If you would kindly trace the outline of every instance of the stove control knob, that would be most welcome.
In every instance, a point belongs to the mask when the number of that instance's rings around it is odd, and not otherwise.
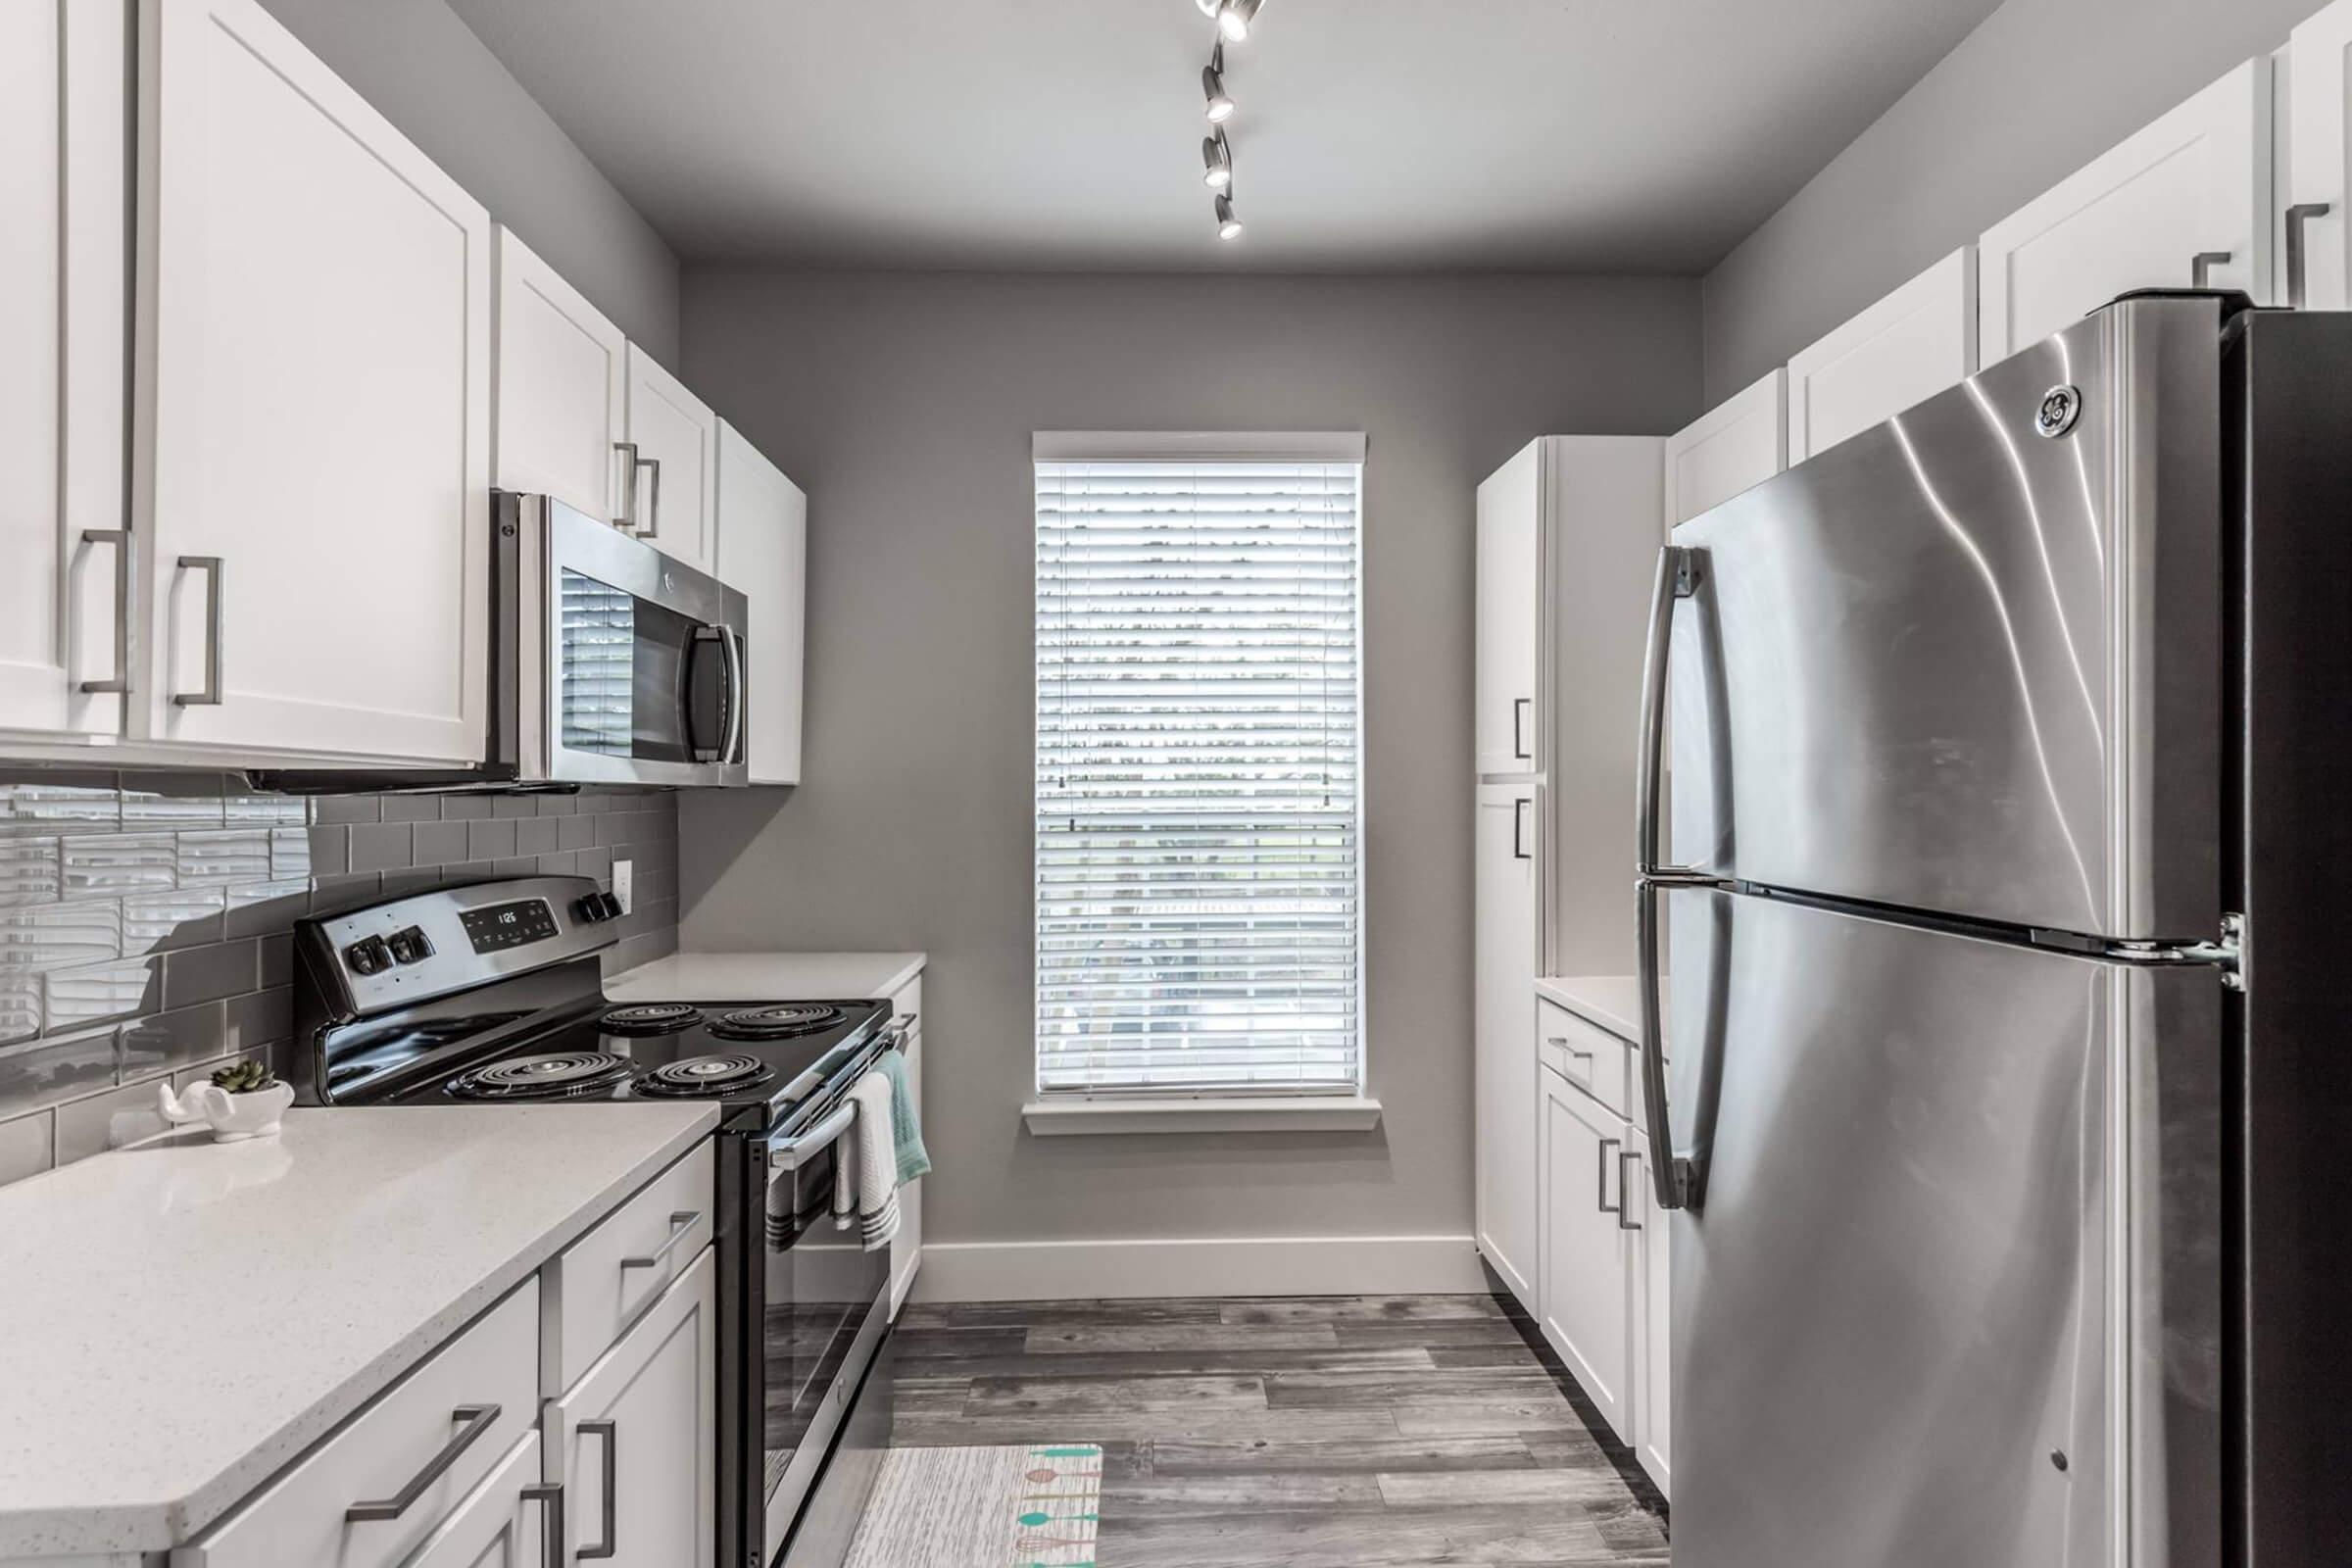
[[[582,923],[592,924],[608,921],[618,917],[622,911],[616,897],[609,892],[598,891],[588,894],[575,902],[574,912]]]
[[[413,926],[392,935],[388,940],[388,950],[393,960],[402,965],[414,964],[431,956],[435,951],[429,940],[419,927]]]
[[[389,967],[393,961],[393,956],[385,941],[381,937],[369,936],[349,946],[344,954],[347,964],[353,973],[362,976],[372,976]]]

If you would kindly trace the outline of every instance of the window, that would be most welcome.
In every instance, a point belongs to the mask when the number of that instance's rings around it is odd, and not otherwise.
[[[1040,436],[1037,456],[1035,888],[1038,1087],[1042,1101],[1056,1096],[1353,1095],[1360,1089],[1360,436]]]

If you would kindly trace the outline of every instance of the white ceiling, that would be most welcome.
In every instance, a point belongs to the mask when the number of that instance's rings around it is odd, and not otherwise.
[[[1200,86],[1214,28],[1184,0],[454,0],[453,7],[683,256],[879,266],[1044,269],[1186,269],[1208,265],[1326,271],[1435,269],[1702,271],[1761,221],[1993,9],[1998,0],[1266,0],[1251,40],[1227,52],[1238,206],[1249,231],[1238,244],[1217,241],[1200,171]]]

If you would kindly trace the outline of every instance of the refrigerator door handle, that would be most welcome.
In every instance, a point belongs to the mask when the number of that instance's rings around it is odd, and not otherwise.
[[[1660,1209],[1694,1207],[1704,1180],[1701,1162],[1674,1153],[1664,1066],[1658,917],[1660,890],[1678,887],[1719,887],[1723,881],[1696,867],[1663,865],[1662,788],[1674,605],[1677,600],[1694,596],[1705,573],[1706,552],[1691,547],[1668,546],[1661,550],[1653,586],[1646,640],[1637,779],[1638,956],[1645,1123],[1654,1156],[1648,1161]]]

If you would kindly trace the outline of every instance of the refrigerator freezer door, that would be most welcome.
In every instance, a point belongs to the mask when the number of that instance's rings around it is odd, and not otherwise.
[[[2220,982],[2213,969],[2133,967],[1879,921],[1788,901],[1706,890],[1672,894],[1676,1143],[1711,1155],[1702,1204],[1673,1216],[1674,1558],[1677,1568],[2211,1568],[2220,1561]]]
[[[2128,300],[1676,529],[1675,541],[1706,555],[1696,595],[1677,602],[1673,631],[1674,858],[1752,883],[2118,939],[2205,941],[2218,930],[2222,653],[2221,301],[2205,297]]]

